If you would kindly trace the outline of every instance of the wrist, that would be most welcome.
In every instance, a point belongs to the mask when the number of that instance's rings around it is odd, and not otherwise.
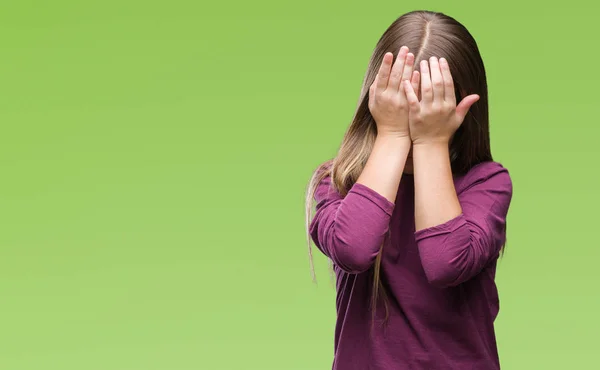
[[[450,146],[449,140],[441,139],[437,140],[419,141],[413,141],[412,144],[413,148],[417,149],[417,148],[425,150],[435,150],[444,149],[449,150],[449,146]]]
[[[377,134],[376,139],[377,140],[381,141],[383,140],[388,141],[407,142],[411,145],[412,145],[412,141],[409,134],[407,133],[396,133],[382,132]]]
[[[395,147],[399,149],[404,149],[409,150],[412,145],[412,141],[408,135],[404,135],[378,134],[375,140],[375,144],[382,144],[380,145]]]
[[[427,161],[434,157],[439,158],[445,158],[449,160],[450,154],[450,150],[449,143],[441,141],[439,142],[430,141],[430,142],[413,143],[412,149],[413,153],[413,157],[418,161],[422,158],[428,158]]]
[[[404,154],[407,155],[411,148],[412,142],[409,136],[399,135],[377,134],[374,145],[374,149],[383,150],[390,153]]]

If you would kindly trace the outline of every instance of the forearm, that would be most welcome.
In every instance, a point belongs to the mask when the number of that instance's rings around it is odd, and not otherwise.
[[[411,140],[407,137],[402,137],[378,135],[371,153],[367,162],[357,182],[366,186],[372,189],[383,196],[391,202],[395,202],[397,192],[402,175],[411,146]]]
[[[417,231],[442,224],[460,215],[462,211],[456,192],[453,179],[448,145],[443,143],[437,144],[421,144],[413,146],[413,158],[415,190],[415,225]]]

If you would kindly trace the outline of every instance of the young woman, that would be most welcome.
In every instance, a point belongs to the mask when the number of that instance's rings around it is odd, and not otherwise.
[[[506,218],[512,194],[511,179],[506,169],[491,159],[488,124],[488,96],[484,66],[476,43],[466,28],[454,19],[441,13],[416,11],[401,16],[386,31],[378,42],[367,71],[357,110],[336,157],[317,168],[311,180],[307,197],[307,229],[310,239],[332,262],[336,277],[338,315],[335,333],[333,369],[345,370],[436,369],[485,370],[500,368],[493,324],[500,307],[494,278],[497,260],[505,242]],[[313,198],[316,202],[316,212],[312,215]]]

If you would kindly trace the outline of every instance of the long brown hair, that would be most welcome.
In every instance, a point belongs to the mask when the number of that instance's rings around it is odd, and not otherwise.
[[[412,11],[401,16],[392,23],[382,35],[375,47],[364,78],[359,100],[353,119],[345,134],[336,157],[320,165],[314,172],[308,185],[306,197],[306,227],[311,273],[315,277],[309,228],[312,217],[313,202],[317,186],[326,176],[331,176],[332,184],[341,196],[345,196],[361,174],[373,147],[377,132],[376,125],[368,107],[369,89],[375,78],[385,53],[392,52],[395,58],[401,46],[407,46],[415,56],[415,67],[422,60],[426,60],[433,56],[447,58],[455,85],[457,103],[466,95],[477,94],[481,97],[470,109],[464,121],[453,137],[450,147],[450,154],[452,171],[456,174],[463,174],[476,164],[492,160],[488,124],[488,96],[485,69],[476,41],[465,27],[453,18],[442,13],[429,11]],[[373,291],[372,306],[374,311],[377,299],[381,295],[385,296],[385,290],[381,280],[382,245],[373,267]]]

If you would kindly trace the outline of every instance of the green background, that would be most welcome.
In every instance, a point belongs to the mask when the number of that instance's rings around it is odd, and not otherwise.
[[[511,172],[514,184],[507,251],[497,273],[502,305],[496,327],[502,366],[506,369],[597,369],[600,326],[598,288],[598,216],[599,202],[598,88],[597,7],[590,2],[499,1],[423,1],[412,4],[395,1],[273,1],[233,2],[109,0],[77,1],[1,1],[0,11],[0,370],[47,370],[327,369],[332,365],[334,296],[324,257],[317,255],[318,286],[311,283],[304,237],[303,196],[312,169],[334,155],[353,113],[368,60],[378,37],[398,15],[414,9],[445,11],[466,25],[480,44],[489,79],[493,153]]]

